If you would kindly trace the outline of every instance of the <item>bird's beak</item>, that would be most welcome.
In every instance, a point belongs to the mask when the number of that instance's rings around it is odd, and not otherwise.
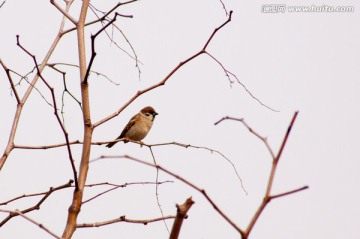
[[[158,115],[158,113],[156,112],[154,112],[154,116]]]

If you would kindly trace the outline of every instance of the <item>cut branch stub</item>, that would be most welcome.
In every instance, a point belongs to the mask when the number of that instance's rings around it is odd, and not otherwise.
[[[181,228],[183,220],[186,218],[187,214],[188,211],[195,202],[193,201],[191,197],[187,199],[184,204],[180,205],[176,204],[177,210],[177,214],[171,231],[170,238],[171,239],[177,239],[179,235]]]

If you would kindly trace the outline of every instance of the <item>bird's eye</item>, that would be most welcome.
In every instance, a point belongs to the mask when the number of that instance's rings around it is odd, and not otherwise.
[[[146,116],[150,116],[152,114],[148,113],[145,113]]]

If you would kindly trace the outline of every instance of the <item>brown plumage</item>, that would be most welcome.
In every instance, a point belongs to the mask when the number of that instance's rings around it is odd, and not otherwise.
[[[146,137],[151,128],[156,115],[158,115],[158,114],[154,109],[154,108],[150,106],[146,106],[148,107],[143,108],[139,113],[133,116],[123,130],[120,135],[117,139],[121,139],[124,138],[128,140],[139,141],[140,141]],[[110,148],[118,142],[112,142],[108,144],[107,143],[106,147]],[[127,143],[126,140],[123,142]]]

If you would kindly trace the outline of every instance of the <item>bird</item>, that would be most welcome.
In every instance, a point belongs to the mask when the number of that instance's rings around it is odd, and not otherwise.
[[[140,141],[146,137],[150,130],[152,126],[153,122],[155,118],[158,114],[154,109],[154,108],[150,106],[146,106],[148,107],[145,107],[138,113],[132,117],[121,133],[119,137],[115,139],[120,139],[125,138],[124,144],[125,143],[126,143],[130,140],[136,141]],[[111,142],[106,145],[106,147],[110,148],[118,142]]]

